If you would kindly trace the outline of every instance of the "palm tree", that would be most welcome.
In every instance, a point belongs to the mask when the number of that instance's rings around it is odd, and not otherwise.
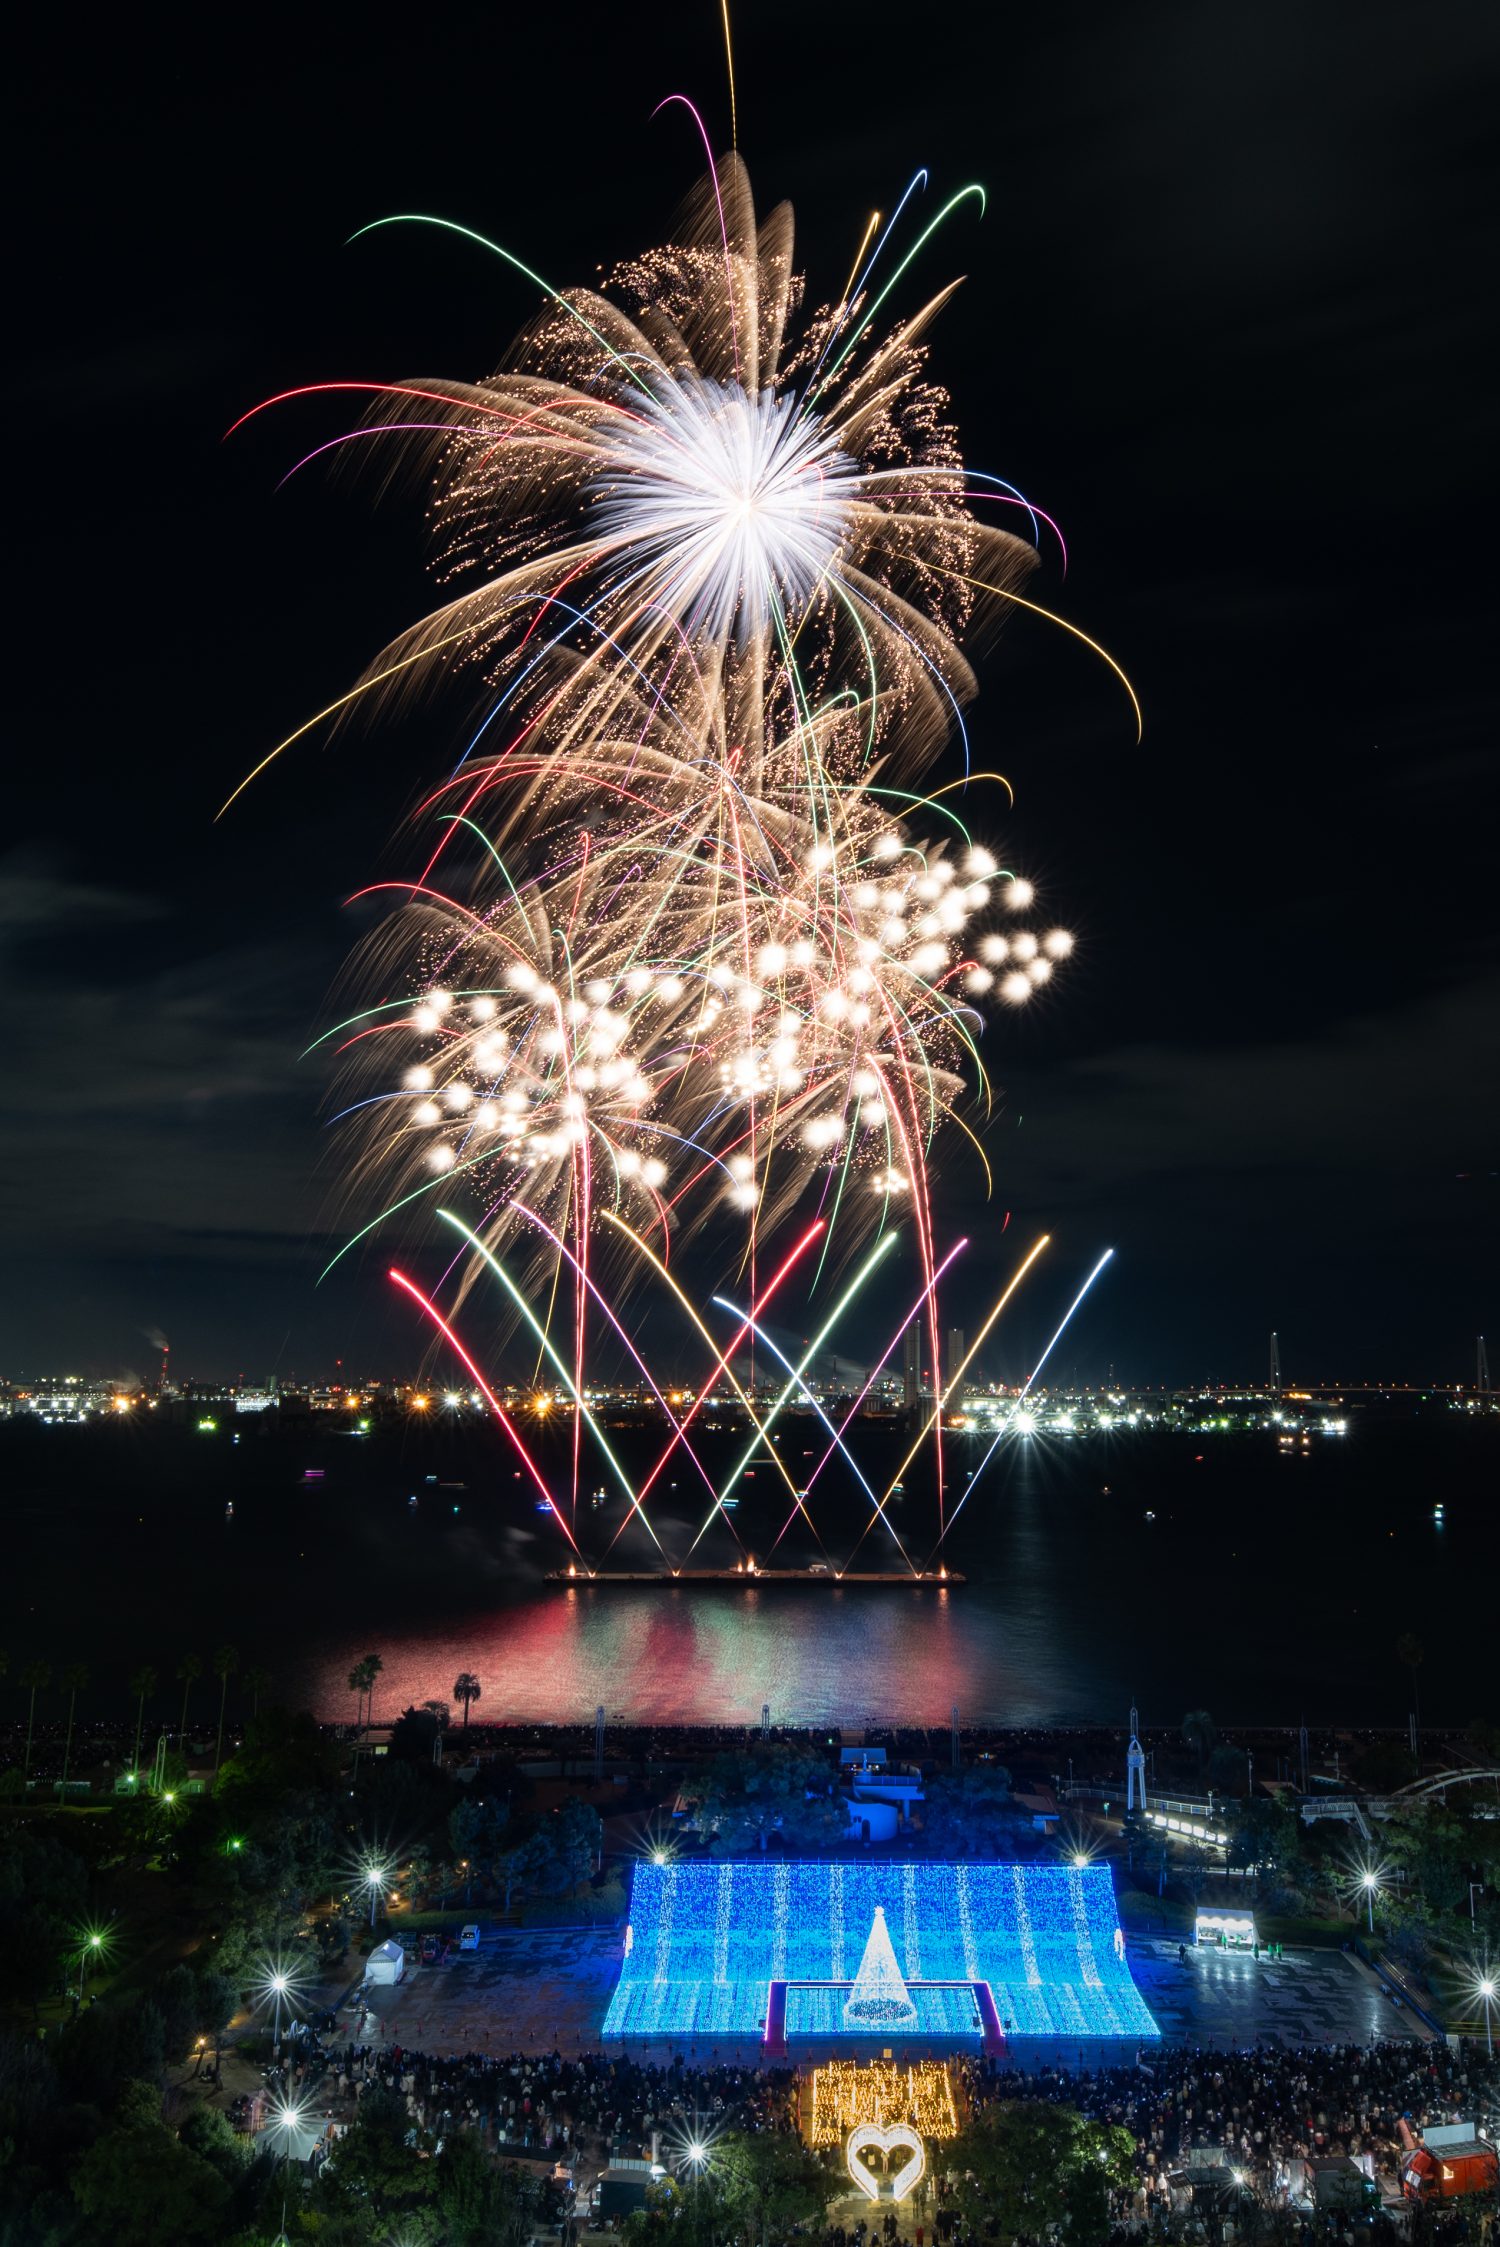
[[[233,1646],[223,1645],[214,1653],[212,1667],[221,1684],[221,1702],[219,1716],[214,1769],[216,1774],[221,1760],[228,1678],[239,1668],[239,1654]]]
[[[252,1715],[258,1718],[259,1699],[262,1692],[270,1688],[272,1681],[270,1674],[262,1668],[252,1667],[246,1669],[242,1674],[242,1688],[250,1695],[252,1702]]]
[[[35,1703],[37,1692],[48,1687],[51,1680],[50,1664],[35,1660],[22,1673],[22,1683],[29,1691],[28,1725],[23,1775],[29,1776],[33,1739]]]
[[[465,1671],[459,1675],[454,1684],[452,1698],[463,1703],[465,1732],[468,1727],[471,1703],[482,1696],[481,1680],[472,1673]]]
[[[89,1673],[83,1664],[73,1664],[63,1671],[59,1681],[61,1689],[69,1692],[69,1705],[64,1760],[60,1793],[65,1799],[71,1748],[77,1692],[87,1686]]]
[[[185,1753],[185,1727],[189,1691],[192,1683],[202,1676],[203,1666],[201,1658],[193,1653],[184,1656],[177,1666],[176,1677],[184,1684],[178,1737],[179,1751]]]
[[[373,1688],[378,1675],[383,1669],[383,1661],[379,1654],[368,1654],[356,1663],[349,1674],[348,1686],[357,1696],[356,1728],[361,1724],[361,1707],[368,1695],[370,1705],[363,1708],[363,1721],[367,1724],[372,1721]]]
[[[130,1680],[130,1690],[137,1695],[138,1708],[133,1765],[133,1772],[138,1790],[140,1751],[143,1728],[145,1700],[157,1690],[158,1678],[156,1670],[149,1666],[142,1666]]]

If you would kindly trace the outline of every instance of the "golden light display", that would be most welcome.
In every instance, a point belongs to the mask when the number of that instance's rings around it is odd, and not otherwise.
[[[883,2061],[864,2063],[837,2060],[825,2063],[813,2070],[807,2140],[814,2148],[841,2144],[849,2131],[864,2124],[883,2129],[908,2123],[922,2139],[947,2139],[956,2135],[959,2125],[951,2080],[946,2066],[928,2059],[906,2067]]]

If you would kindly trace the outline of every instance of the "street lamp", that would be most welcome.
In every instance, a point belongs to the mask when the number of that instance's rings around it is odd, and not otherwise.
[[[81,2005],[84,1984],[85,1968],[91,1961],[95,1961],[104,1943],[103,1935],[96,1931],[88,1933],[80,1947],[79,1960],[78,2000]]]
[[[1373,1934],[1373,1898],[1380,1886],[1379,1875],[1374,1870],[1367,1868],[1362,1872],[1360,1884],[1366,1896],[1369,1933]]]
[[[283,2206],[280,2241],[284,2242],[287,2238],[286,2225],[289,2173],[292,2145],[306,2115],[306,2108],[284,2100],[281,2105],[272,2111],[271,2128],[282,2132],[284,2161]]]
[[[390,1868],[387,1864],[373,1859],[367,1859],[363,1867],[363,1878],[370,1891],[370,1925],[373,1931],[376,1924],[377,1907],[384,1889]]]
[[[1478,1982],[1478,1992],[1484,2002],[1487,2046],[1488,2055],[1492,2060],[1494,2051],[1492,2025],[1491,2008],[1496,1992],[1496,1982],[1493,1976],[1487,1974]]]

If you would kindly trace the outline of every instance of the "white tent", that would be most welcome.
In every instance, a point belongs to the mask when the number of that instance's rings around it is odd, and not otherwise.
[[[393,1940],[387,1940],[371,1951],[367,1960],[364,1979],[367,1985],[399,1983],[404,1977],[406,1966],[406,1955],[400,1944]]]

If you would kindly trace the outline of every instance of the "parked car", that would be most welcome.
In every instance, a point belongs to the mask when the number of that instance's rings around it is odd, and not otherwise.
[[[480,1929],[477,1924],[469,1923],[462,1928],[459,1943],[460,1952],[477,1951],[480,1946]]]
[[[441,1958],[443,1946],[437,1934],[433,1933],[423,1937],[421,1948],[421,1958],[424,1963],[435,1963]]]

